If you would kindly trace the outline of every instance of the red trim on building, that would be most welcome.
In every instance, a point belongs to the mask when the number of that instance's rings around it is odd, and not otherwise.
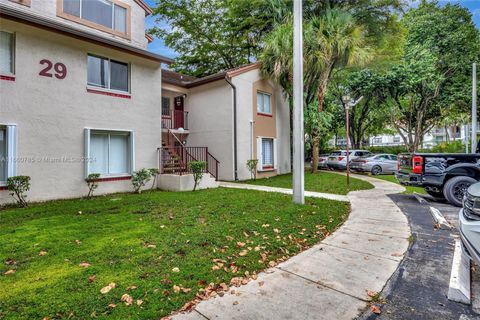
[[[271,170],[275,168],[272,166],[263,166],[262,169],[269,170]]]
[[[6,186],[0,186],[0,191],[4,191],[8,189],[7,188]]]
[[[100,178],[96,181],[101,182],[106,182],[117,181],[130,180],[131,178],[131,176],[124,176],[120,177],[110,177]]]
[[[269,114],[265,113],[257,112],[257,115],[262,116],[269,117],[273,117],[273,114]]]
[[[92,93],[99,94],[116,97],[120,98],[131,99],[131,96],[126,94],[122,94],[110,92],[108,92],[100,90],[96,90],[87,88],[87,92]]]
[[[8,76],[0,75],[0,80],[15,81],[15,77],[13,76]]]

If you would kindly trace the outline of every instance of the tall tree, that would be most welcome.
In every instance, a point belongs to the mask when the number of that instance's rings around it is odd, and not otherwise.
[[[384,85],[388,94],[387,103],[391,106],[392,122],[403,139],[409,151],[417,150],[424,134],[439,123],[446,109],[457,108],[467,110],[470,98],[469,93],[471,89],[470,73],[471,63],[480,59],[480,35],[471,19],[471,14],[467,9],[457,5],[447,5],[441,8],[436,0],[429,2],[424,0],[419,6],[408,11],[404,17],[403,22],[408,32],[403,61],[398,65],[393,67],[387,72]]]
[[[303,29],[304,43],[304,92],[306,107],[316,100],[318,113],[323,110],[327,86],[332,72],[336,68],[363,62],[368,60],[370,51],[365,40],[364,27],[358,24],[351,14],[343,10],[335,8],[326,10],[321,16],[312,16],[305,21]],[[291,94],[292,67],[293,63],[292,58],[293,28],[291,18],[284,24],[280,25],[267,37],[265,47],[260,57],[262,64],[262,72],[276,81],[285,88],[287,93]],[[312,153],[312,172],[317,172],[321,130],[318,125],[307,125],[311,130],[309,134],[313,144]],[[305,120],[317,121],[316,116]]]
[[[154,12],[157,24],[149,31],[164,40],[166,45],[176,51],[179,55],[171,67],[176,71],[197,76],[203,76],[227,69],[237,67],[255,61],[262,44],[265,34],[270,31],[275,20],[286,13],[281,8],[285,6],[281,0],[192,0],[162,0],[157,2]],[[278,7],[273,6],[277,3]]]

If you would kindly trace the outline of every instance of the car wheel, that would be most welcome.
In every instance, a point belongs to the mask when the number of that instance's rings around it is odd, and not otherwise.
[[[450,179],[446,182],[444,186],[443,191],[445,197],[451,204],[461,208],[464,194],[470,185],[477,182],[476,180],[470,177],[464,176],[457,176]]]
[[[445,198],[445,197],[442,191],[438,192],[436,192],[429,190],[425,190],[430,196],[434,198],[434,200],[444,200]]]
[[[382,168],[380,166],[376,165],[377,166],[374,166],[371,170],[372,175],[378,175],[382,173]]]

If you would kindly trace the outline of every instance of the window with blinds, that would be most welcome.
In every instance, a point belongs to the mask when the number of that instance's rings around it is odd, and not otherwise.
[[[257,112],[259,113],[268,114],[272,114],[271,105],[271,95],[266,93],[261,92],[257,92]]]
[[[269,168],[274,166],[274,160],[273,139],[269,138],[263,138],[262,141],[262,164],[265,169],[265,167]]]
[[[130,163],[132,156],[129,150],[130,146],[130,134],[127,132],[116,132],[92,131],[90,135],[89,152],[89,157],[93,159],[90,164],[89,173],[98,173],[105,176],[112,175],[121,175],[130,173]]]
[[[0,31],[0,74],[7,75],[14,75],[14,34],[8,32]]]

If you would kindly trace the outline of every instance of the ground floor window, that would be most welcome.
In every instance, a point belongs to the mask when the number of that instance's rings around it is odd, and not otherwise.
[[[4,185],[8,177],[15,176],[16,174],[16,163],[15,159],[16,153],[16,126],[4,126],[0,125],[0,185]]]
[[[273,154],[274,150],[272,149],[274,148],[273,143],[273,139],[269,138],[263,138],[262,141],[262,164],[263,168],[273,168],[274,163]]]
[[[125,131],[111,131],[87,129],[86,135],[87,145],[87,159],[88,157],[87,175],[91,173],[98,173],[104,176],[115,176],[128,175],[132,173],[134,160],[133,132]]]

